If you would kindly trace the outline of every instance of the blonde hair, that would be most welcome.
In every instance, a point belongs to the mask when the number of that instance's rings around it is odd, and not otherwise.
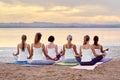
[[[72,41],[72,35],[68,35],[67,38],[68,41]]]
[[[90,38],[89,35],[85,35],[84,38],[83,46],[84,45],[88,43],[86,42],[88,42]]]

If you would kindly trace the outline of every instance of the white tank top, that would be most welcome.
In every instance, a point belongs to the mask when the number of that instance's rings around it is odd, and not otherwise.
[[[50,57],[55,58],[56,56],[56,52],[55,48],[47,48],[48,54]]]
[[[81,62],[88,62],[92,60],[92,55],[91,57],[92,51],[91,49],[82,49],[82,53]]]
[[[96,54],[100,55],[101,54],[102,54],[100,49],[95,49]],[[92,58],[95,58],[94,54],[92,54]]]
[[[33,47],[33,53],[32,60],[44,60],[43,51],[42,52],[42,47],[38,48]]]
[[[65,48],[65,52],[64,59],[74,59],[75,57],[73,48]]]
[[[19,48],[19,54],[17,60],[18,61],[27,61],[28,51],[28,49],[26,47],[24,51],[21,51],[23,50]]]

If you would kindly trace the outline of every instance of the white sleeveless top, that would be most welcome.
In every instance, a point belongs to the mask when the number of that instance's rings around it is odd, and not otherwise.
[[[32,60],[44,60],[43,51],[42,52],[42,47],[38,48],[33,47],[33,53]]]
[[[92,55],[91,57],[92,51],[91,49],[82,49],[82,53],[81,62],[88,62],[92,60]]]
[[[102,54],[100,49],[95,49],[96,54],[101,55]],[[92,54],[92,58],[95,58],[94,54]]]
[[[26,47],[24,51],[21,51],[23,50],[19,48],[19,54],[17,60],[18,61],[27,61],[28,51],[28,49]]]
[[[74,59],[75,57],[73,48],[65,48],[65,52],[64,59]]]
[[[48,54],[50,57],[55,58],[56,56],[56,52],[55,48],[47,48]]]

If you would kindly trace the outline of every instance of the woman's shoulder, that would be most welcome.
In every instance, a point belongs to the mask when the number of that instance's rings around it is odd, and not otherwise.
[[[40,46],[43,47],[45,46],[44,43],[39,43]]]
[[[64,44],[63,47],[66,47],[67,45],[68,44]]]
[[[92,44],[91,47],[94,48],[98,49],[102,47],[103,46],[99,44],[97,45]]]
[[[21,48],[19,47],[22,47],[22,43],[18,43],[17,46],[17,47]]]
[[[76,46],[77,45],[72,43],[72,46]]]
[[[102,48],[103,46],[99,44],[99,47]]]
[[[59,45],[56,44],[53,44],[55,47]]]
[[[72,44],[72,47],[75,48],[77,46],[74,44]]]
[[[23,44],[19,43],[16,45],[19,46]]]
[[[30,47],[30,44],[26,43],[26,46],[29,47]]]
[[[59,46],[56,44],[54,44],[55,48],[57,48]]]
[[[18,43],[17,46],[17,48],[20,48],[21,47],[21,43]]]

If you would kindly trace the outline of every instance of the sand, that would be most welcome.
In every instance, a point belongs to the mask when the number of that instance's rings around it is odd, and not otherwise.
[[[80,70],[70,69],[69,66],[61,66],[51,65],[39,67],[25,67],[18,65],[8,64],[0,63],[0,80],[120,80],[120,61],[118,60],[116,61],[112,60],[112,61],[105,63],[102,64],[97,66],[94,70],[90,71],[86,70]]]
[[[120,50],[120,46],[116,47],[115,46],[113,47],[107,47],[110,48],[110,52],[106,55],[109,57],[112,57],[113,58],[112,61],[105,63],[102,64],[97,66],[94,70],[90,71],[86,70],[80,70],[72,69],[68,66],[59,66],[53,65],[38,67],[22,67],[24,66],[10,64],[0,63],[0,80],[120,80],[120,53],[119,55]],[[7,58],[3,60],[7,61],[9,59]]]

